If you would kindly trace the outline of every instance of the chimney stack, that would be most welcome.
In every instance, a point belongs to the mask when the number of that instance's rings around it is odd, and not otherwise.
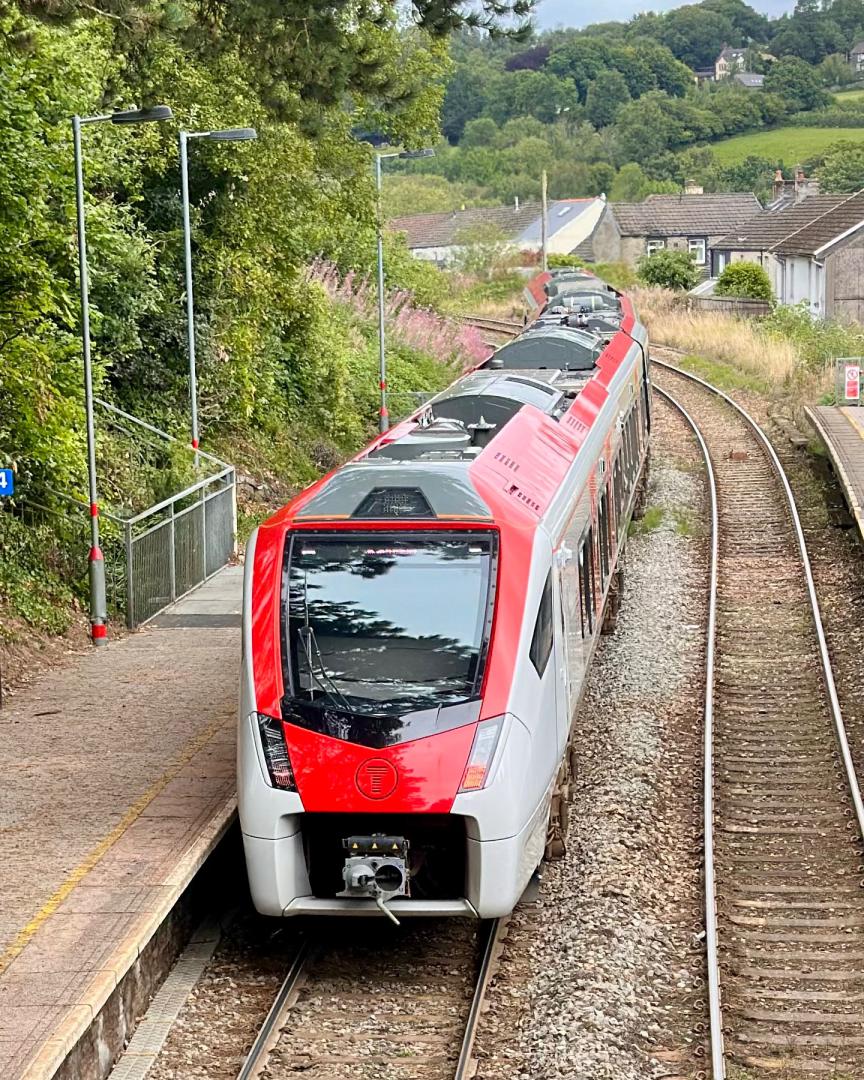
[[[520,202],[519,197],[517,194],[514,198],[514,208],[515,212],[518,212],[520,207]]]
[[[784,195],[786,184],[781,169],[778,168],[775,172],[773,183],[773,197],[775,201]]]
[[[702,195],[704,192],[703,186],[699,184],[693,179],[685,179],[684,186],[684,195]]]

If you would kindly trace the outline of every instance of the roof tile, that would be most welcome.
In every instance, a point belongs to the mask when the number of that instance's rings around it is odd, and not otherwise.
[[[711,236],[722,235],[760,210],[761,205],[754,193],[718,193],[695,195],[656,194],[648,196],[642,203],[611,203],[615,218],[622,235],[656,237],[699,235]]]
[[[847,220],[858,214],[858,220],[864,219],[864,200],[857,196],[830,194],[817,194],[809,196],[798,203],[761,211],[725,235],[715,246],[726,250],[800,252],[811,253],[857,222]]]

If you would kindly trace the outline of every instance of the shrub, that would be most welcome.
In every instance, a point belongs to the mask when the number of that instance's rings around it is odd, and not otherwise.
[[[650,255],[642,256],[637,265],[637,273],[640,280],[647,285],[670,289],[688,290],[694,286],[699,278],[699,272],[689,253],[661,249]]]
[[[727,265],[720,275],[714,293],[719,296],[760,299],[769,301],[774,298],[769,278],[762,266],[751,262],[738,262]]]
[[[549,269],[555,269],[566,268],[579,269],[583,268],[585,264],[584,260],[573,254],[559,254],[553,253],[548,255],[547,262]]]

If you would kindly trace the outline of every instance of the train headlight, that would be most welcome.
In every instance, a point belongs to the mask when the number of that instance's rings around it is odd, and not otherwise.
[[[504,723],[504,716],[484,720],[478,724],[469,758],[459,790],[461,793],[479,790],[485,787],[491,765]]]
[[[270,779],[273,786],[282,790],[297,792],[297,787],[285,739],[282,721],[259,713],[257,717],[260,739]]]

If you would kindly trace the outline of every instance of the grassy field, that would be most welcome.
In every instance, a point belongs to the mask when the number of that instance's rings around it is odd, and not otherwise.
[[[837,92],[834,96],[837,103],[842,105],[848,103],[864,99],[864,89],[856,88]]]
[[[795,127],[791,126],[733,137],[709,144],[717,159],[722,165],[735,164],[752,154],[773,161],[782,161],[789,167],[824,150],[826,146],[839,141],[864,142],[864,128]]]

